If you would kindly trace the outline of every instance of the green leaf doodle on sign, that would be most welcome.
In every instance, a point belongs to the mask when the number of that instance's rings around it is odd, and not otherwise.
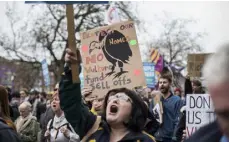
[[[136,45],[137,43],[137,41],[135,40],[131,40],[130,43],[130,45]]]

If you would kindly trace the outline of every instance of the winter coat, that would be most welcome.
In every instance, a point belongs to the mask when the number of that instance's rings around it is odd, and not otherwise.
[[[203,127],[202,127],[198,130],[191,136],[186,140],[184,141],[187,142],[220,142],[220,138],[221,139],[223,134],[222,133],[220,130],[219,125],[218,127],[217,121],[214,122],[209,124]]]
[[[18,108],[18,106],[16,105],[11,105],[10,108],[10,116],[13,122],[17,119],[20,115]]]
[[[36,107],[36,115],[38,122],[40,120],[41,114],[45,113],[46,109],[46,101],[40,102],[42,101],[39,101]]]
[[[108,142],[110,138],[110,128],[108,124],[101,116],[97,116],[92,113],[88,108],[88,107],[83,104],[81,92],[80,87],[80,83],[74,83],[73,85],[72,81],[71,72],[67,70],[65,70],[65,75],[62,76],[62,79],[60,83],[60,89],[59,93],[61,109],[64,111],[67,120],[74,128],[75,132],[79,135],[83,142]],[[118,142],[154,142],[154,138],[148,134],[144,132],[134,132],[131,131]]]
[[[149,112],[151,111],[149,109],[148,114],[147,122],[144,129],[144,130],[151,135],[154,136],[160,126],[160,124],[156,119],[153,113]]]
[[[16,132],[17,131],[15,131],[6,124],[6,121],[5,123],[1,117],[0,122],[0,142],[21,142],[21,141],[19,137]]]
[[[185,106],[181,108],[180,119],[178,124],[176,128],[175,129],[173,138],[173,142],[180,142],[182,141],[183,131],[184,129],[185,131],[186,125],[186,113]]]
[[[15,122],[15,123],[19,137],[21,138],[22,142],[37,142],[37,137],[40,130],[39,125],[39,124],[36,119],[36,117],[35,117],[30,114],[27,118],[24,119],[20,116]]]

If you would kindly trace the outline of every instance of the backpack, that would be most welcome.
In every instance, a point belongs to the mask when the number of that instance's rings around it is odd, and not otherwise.
[[[55,134],[55,139],[56,139],[59,133],[59,129],[64,126],[67,125],[67,129],[71,131],[72,132],[74,132],[74,130],[72,130],[71,126],[70,128],[70,123],[66,122],[68,123],[65,123],[59,127],[54,129],[58,130],[57,131],[56,136]],[[51,121],[48,128],[48,129],[50,133],[51,129],[55,128],[53,126],[54,119],[51,119]]]

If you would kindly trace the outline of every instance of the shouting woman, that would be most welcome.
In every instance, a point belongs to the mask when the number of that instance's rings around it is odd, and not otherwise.
[[[80,88],[80,83],[72,83],[71,71],[66,65],[65,70],[65,76],[64,74],[60,83],[60,90],[59,94],[60,98],[60,103],[61,107],[65,114],[66,118],[71,124],[74,128],[77,134],[79,134],[82,141],[91,142],[91,141],[108,142],[122,142],[126,141],[131,142],[154,142],[154,138],[148,134],[143,131],[147,117],[147,108],[142,100],[134,91],[124,88],[117,89],[111,90],[106,94],[103,107],[104,107],[103,117],[97,116],[90,112],[88,108],[83,104]],[[78,63],[75,55],[71,50],[67,49],[66,52],[65,61],[71,63]]]

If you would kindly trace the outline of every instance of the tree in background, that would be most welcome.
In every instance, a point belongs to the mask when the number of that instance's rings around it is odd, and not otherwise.
[[[8,35],[4,35],[4,38],[0,39],[0,44],[6,52],[8,57],[15,57],[22,61],[41,61],[41,53],[43,52],[44,57],[51,57],[51,71],[54,72],[55,80],[59,80],[60,75],[62,72],[64,61],[64,52],[68,45],[67,28],[65,6],[63,5],[47,5],[44,4],[40,5],[31,5],[30,11],[32,12],[28,14],[33,18],[26,18],[29,20],[25,21],[19,20],[15,7],[10,7],[8,6],[6,14],[10,22],[12,32],[11,39]],[[75,4],[74,7],[76,42],[77,47],[80,48],[80,40],[79,33],[82,31],[89,30],[101,26],[105,26],[104,19],[104,13],[109,5],[78,4]],[[117,8],[119,8],[121,12],[120,17],[127,19],[136,19],[129,10],[131,5],[130,2],[116,2]],[[20,23],[20,28],[14,28],[19,26],[16,23]],[[35,14],[39,11],[40,13]]]
[[[189,25],[195,23],[195,21],[194,20],[178,18],[171,19],[173,18],[165,17],[168,19],[162,20],[160,21],[162,27],[161,32],[159,37],[151,41],[149,48],[150,47],[158,49],[163,54],[166,61],[168,65],[174,64],[180,66],[184,66],[186,60],[189,53],[194,53],[198,52],[203,51],[203,47],[199,44],[199,42],[203,37],[205,35],[204,33],[191,31],[188,28]],[[151,50],[150,48],[147,50]]]
[[[152,48],[157,49],[158,49],[161,55],[163,55],[164,59],[165,65],[169,66],[173,73],[174,81],[174,85],[177,87],[183,88],[183,83],[185,78],[182,76],[180,70],[176,68],[182,68],[186,67],[187,61],[187,55],[190,53],[194,53],[203,51],[203,49],[199,43],[200,40],[204,37],[205,33],[198,32],[192,31],[189,30],[189,26],[196,23],[195,20],[189,19],[176,18],[172,18],[165,14],[166,15],[164,19],[160,19],[158,20],[161,26],[160,33],[158,37],[151,40],[148,46],[148,49],[146,50],[148,55],[148,59],[150,59],[150,55]]]

